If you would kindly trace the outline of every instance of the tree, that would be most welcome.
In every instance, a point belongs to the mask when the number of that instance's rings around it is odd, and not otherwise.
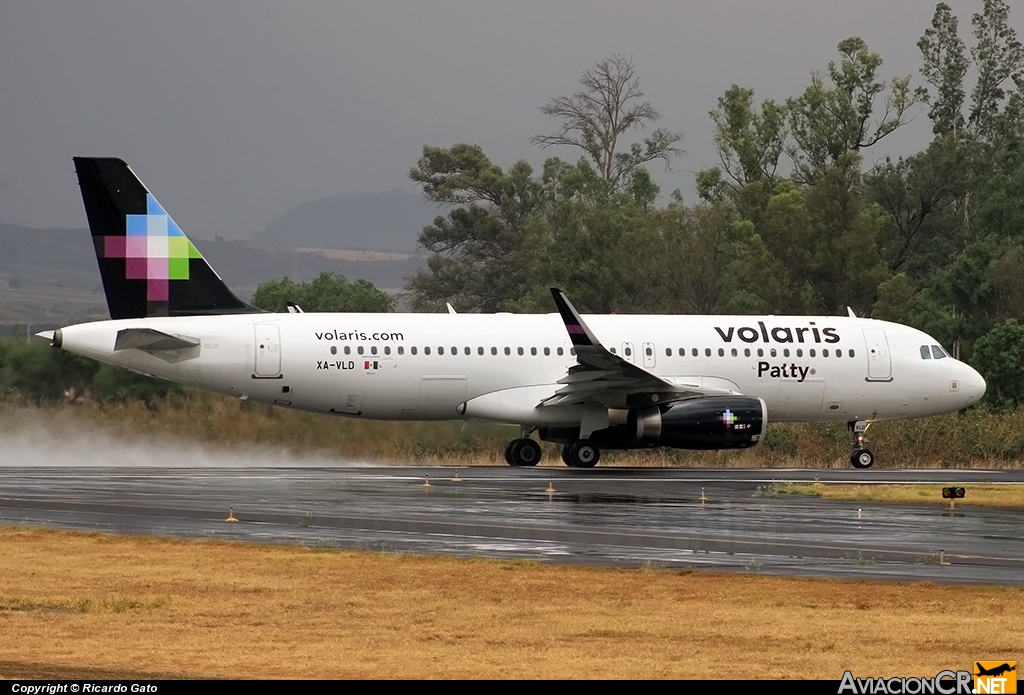
[[[966,147],[940,137],[925,151],[893,162],[888,158],[874,167],[866,177],[868,197],[887,213],[888,223],[879,240],[879,250],[888,269],[894,273],[907,272],[909,277],[919,280],[932,273],[960,250],[956,233],[957,221],[953,212],[954,203],[967,192],[968,167]]]
[[[1024,87],[1024,48],[1016,37],[1016,33],[1009,23],[1008,16],[1009,9],[1004,0],[983,0],[983,10],[972,17],[973,32],[976,42],[971,54],[978,72],[978,79],[972,92],[969,122],[982,137],[990,138],[995,132],[1000,110],[1000,105],[1006,101],[1007,94],[1004,88],[1007,81],[1011,81],[1017,86],[1018,92]]]
[[[770,188],[776,181],[779,162],[788,134],[786,124],[786,108],[772,100],[765,100],[758,111],[753,104],[754,90],[732,85],[718,100],[718,107],[709,114],[715,125],[715,144],[724,171],[738,188],[753,183],[764,183]]]
[[[683,153],[677,145],[682,139],[683,135],[658,127],[648,137],[623,149],[622,137],[635,128],[643,129],[660,119],[659,113],[644,98],[633,63],[627,59],[614,55],[599,62],[581,77],[580,82],[584,89],[572,95],[553,98],[541,110],[545,115],[562,122],[554,135],[534,136],[530,141],[545,148],[554,145],[566,145],[582,149],[591,159],[605,182],[615,191],[628,183],[632,171],[644,163],[659,159],[669,166],[672,158]]]
[[[811,84],[801,96],[787,100],[789,124],[794,142],[788,150],[796,165],[796,174],[803,182],[812,183],[849,151],[857,151],[874,145],[908,122],[907,111],[923,97],[923,92],[910,90],[910,76],[892,78],[890,86],[877,78],[882,62],[880,55],[869,51],[866,43],[859,37],[852,37],[839,42],[838,47],[841,59],[838,65],[833,60],[828,66],[829,86],[820,74],[813,74]],[[881,116],[873,122],[878,96],[883,96]]]
[[[997,408],[1010,408],[1024,403],[1024,326],[1014,319],[1010,319],[994,327],[976,342],[971,362],[986,380],[987,386],[985,400]]]
[[[962,109],[965,98],[963,81],[968,65],[965,45],[958,35],[958,21],[947,4],[938,3],[931,24],[917,44],[922,54],[924,63],[920,71],[925,79],[937,91],[933,98],[929,92],[924,93],[923,100],[930,105],[929,116],[933,123],[933,130],[936,135],[951,135],[955,139],[963,127]]]
[[[437,310],[449,301],[460,311],[506,311],[522,308],[536,285],[537,269],[544,242],[541,220],[546,200],[544,185],[536,180],[528,163],[519,160],[507,173],[491,162],[478,145],[457,144],[449,148],[425,147],[417,165],[410,170],[410,178],[421,185],[427,198],[438,203],[456,205],[446,216],[439,216],[420,234],[419,243],[431,253],[427,269],[416,274],[407,284],[416,310]]]
[[[307,312],[389,312],[394,310],[394,300],[386,293],[378,289],[369,281],[362,279],[350,282],[343,275],[323,272],[314,280],[304,283],[297,283],[286,276],[260,284],[252,297],[252,304],[258,308],[276,312],[287,311],[287,302],[294,302]]]

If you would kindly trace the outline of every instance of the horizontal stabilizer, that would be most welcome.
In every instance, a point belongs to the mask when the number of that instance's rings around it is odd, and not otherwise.
[[[152,329],[144,328],[131,328],[118,331],[115,342],[114,351],[126,350],[135,348],[143,350],[169,350],[196,347],[200,345],[200,340],[190,337],[173,335]]]

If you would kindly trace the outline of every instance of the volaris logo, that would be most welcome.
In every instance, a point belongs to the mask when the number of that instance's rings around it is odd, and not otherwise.
[[[103,236],[103,257],[108,258],[125,258],[125,277],[130,280],[146,280],[147,301],[168,301],[170,280],[189,280],[189,260],[203,257],[152,195],[147,193],[147,215],[126,214],[126,236]]]

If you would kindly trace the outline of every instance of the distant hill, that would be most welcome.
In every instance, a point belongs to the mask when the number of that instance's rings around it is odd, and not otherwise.
[[[268,226],[266,230],[253,235],[253,241],[263,245],[287,248],[305,247],[414,252],[417,247],[417,239],[422,229],[443,211],[420,196],[397,189],[385,193],[343,194],[310,201],[296,206]]]
[[[39,229],[0,224],[0,324],[106,318],[107,309],[90,235],[87,229]],[[286,275],[297,281],[309,281],[323,271],[340,273],[350,280],[365,279],[386,290],[398,290],[404,285],[403,280],[425,266],[425,258],[408,253],[349,253],[309,248],[299,251],[261,248],[248,242],[193,239],[195,245],[233,291],[247,301],[260,283]]]

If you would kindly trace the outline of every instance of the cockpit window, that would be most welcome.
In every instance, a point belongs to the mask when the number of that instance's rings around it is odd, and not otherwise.
[[[941,347],[937,345],[931,345],[931,351],[934,359],[941,359],[947,356]]]
[[[929,348],[926,344],[920,347],[920,352],[921,358],[926,360],[931,359],[931,354]]]

